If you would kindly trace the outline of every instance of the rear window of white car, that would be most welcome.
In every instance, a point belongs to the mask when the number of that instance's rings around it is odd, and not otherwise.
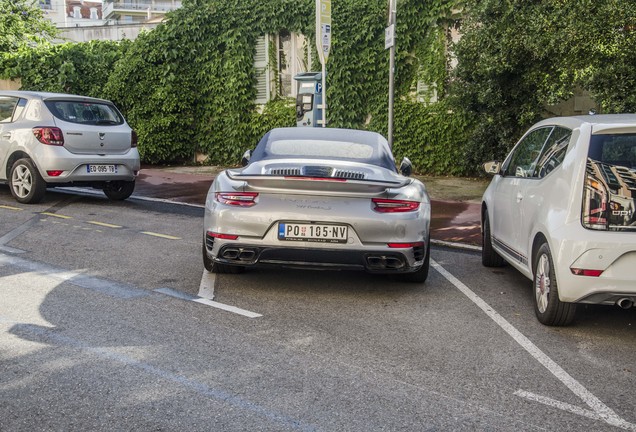
[[[52,114],[57,118],[64,121],[78,124],[97,125],[120,125],[124,123],[124,119],[118,111],[113,105],[99,102],[76,101],[68,100],[46,100],[45,104]]]
[[[602,135],[593,135],[591,139],[588,154],[582,215],[582,222],[586,228],[598,230],[629,231],[636,231],[636,134],[604,134]]]

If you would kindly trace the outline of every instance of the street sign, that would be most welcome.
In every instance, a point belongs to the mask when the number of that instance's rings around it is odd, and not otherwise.
[[[395,26],[396,25],[392,24],[385,28],[385,49],[388,49],[394,46],[395,42]]]
[[[330,50],[331,42],[331,0],[316,0],[316,47],[322,64],[327,62]]]

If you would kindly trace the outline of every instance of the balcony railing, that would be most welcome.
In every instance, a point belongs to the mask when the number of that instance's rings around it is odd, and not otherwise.
[[[144,13],[150,11],[150,13],[165,13],[181,7],[181,1],[146,1],[142,0],[136,1],[110,1],[106,0],[103,4],[103,16],[107,18],[116,11],[119,13],[124,12],[134,12],[138,13],[142,12]]]

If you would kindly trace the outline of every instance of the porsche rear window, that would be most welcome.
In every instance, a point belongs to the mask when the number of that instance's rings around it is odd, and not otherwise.
[[[95,125],[120,125],[124,123],[124,119],[114,106],[105,103],[95,102],[75,101],[53,100],[44,101],[48,108],[55,117],[64,121],[73,123]]]
[[[318,140],[279,140],[271,143],[269,147],[269,152],[271,155],[285,157],[299,157],[338,158],[354,160],[366,160],[372,157],[374,151],[372,146],[366,144],[349,142]]]

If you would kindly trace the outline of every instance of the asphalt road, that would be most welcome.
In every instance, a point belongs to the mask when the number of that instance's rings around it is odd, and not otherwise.
[[[203,271],[201,262],[202,210],[196,207],[137,199],[115,204],[97,195],[49,192],[43,203],[29,206],[14,203],[6,186],[0,185],[0,431],[79,430],[258,431],[438,431],[457,430],[520,431],[533,430],[575,431],[636,430],[636,311],[607,307],[581,307],[574,327],[550,328],[540,325],[533,316],[530,283],[511,268],[485,269],[474,252],[435,247],[432,251],[432,270],[425,285],[399,283],[388,278],[352,272],[324,272],[289,270],[253,270],[241,275],[212,275]]]

